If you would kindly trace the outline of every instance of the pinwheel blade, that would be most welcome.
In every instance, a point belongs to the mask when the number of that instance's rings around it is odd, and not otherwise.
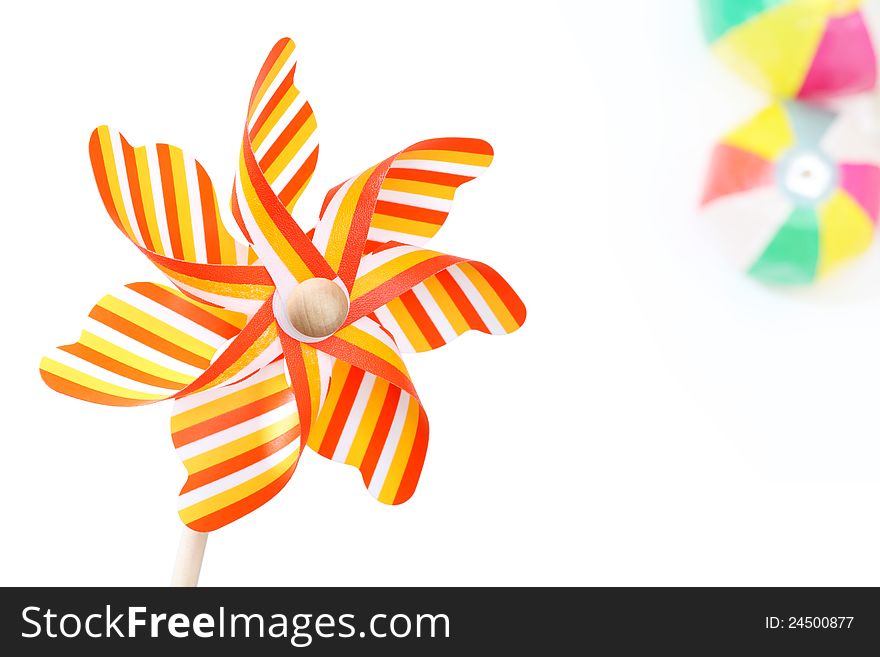
[[[483,140],[462,138],[443,138],[423,141],[409,147],[330,190],[324,200],[319,221],[314,230],[313,242],[350,290],[365,245],[368,251],[378,243],[397,242],[418,245],[425,243],[439,230],[449,213],[455,193],[459,186],[475,178],[491,163],[493,154],[491,146]]]
[[[242,329],[247,319],[244,315],[202,304],[169,287],[153,283],[131,283],[116,293],[104,296],[91,310],[84,330],[76,343],[60,347],[41,361],[40,368],[44,381],[56,391],[90,402],[120,406],[134,406],[162,400],[180,394],[208,368],[216,352]]]
[[[335,274],[291,215],[290,211],[311,177],[317,158],[317,144],[314,140],[315,121],[311,108],[293,84],[295,70],[294,45],[290,39],[281,39],[269,54],[256,80],[249,107],[231,203],[234,218],[245,236],[251,243],[284,299],[296,283],[314,277],[335,278]]]
[[[870,90],[876,83],[876,58],[872,41],[859,0],[700,0],[705,33],[715,53],[733,70],[750,82],[778,97],[819,99]]]
[[[293,395],[282,362],[280,358],[246,379],[234,384],[191,395],[175,401],[171,422],[172,440],[189,476],[180,494],[178,505],[181,520],[195,531],[213,531],[243,516],[264,504],[282,489],[293,473],[300,455],[300,426]]]
[[[205,302],[251,315],[272,292],[272,281],[261,267],[250,266],[257,258],[252,249],[235,241],[223,223],[212,182],[203,168],[196,160],[186,157],[179,148],[165,144],[134,147],[120,134],[113,133],[104,125],[94,131],[90,139],[89,152],[96,183],[106,210],[117,227],[183,291]]]
[[[414,492],[424,463],[428,440],[428,420],[423,408],[416,398],[384,379],[339,359],[333,368],[326,401],[310,435],[308,446],[326,458],[357,467],[370,493],[380,501],[387,504],[399,504],[408,500]]]

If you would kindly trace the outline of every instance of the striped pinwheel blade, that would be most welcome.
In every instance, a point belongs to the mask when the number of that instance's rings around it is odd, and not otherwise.
[[[41,377],[52,388],[61,393],[90,402],[119,406],[134,406],[162,400],[180,394],[203,374],[217,351],[240,332],[247,318],[241,314],[200,303],[169,287],[153,283],[131,283],[114,294],[105,296],[91,310],[84,330],[76,343],[59,347],[40,362]]]
[[[526,315],[525,306],[511,286],[493,269],[485,264],[407,245],[390,244],[363,257],[352,293],[352,313],[358,317],[372,313],[391,334],[402,352],[426,351],[442,346],[469,329],[497,335],[511,333],[524,323]]]
[[[247,113],[247,140],[267,182],[289,213],[314,172],[318,156],[317,125],[311,106],[294,84],[296,65],[295,44],[289,37],[278,41],[267,56],[254,85]]]
[[[488,167],[493,157],[492,147],[486,141],[464,138],[442,138],[418,142],[330,190],[325,197],[313,241],[340,277],[350,286],[364,243],[381,243],[393,241],[421,246],[435,235],[448,216],[455,193],[459,186],[473,179]]]
[[[196,160],[186,157],[180,149],[166,144],[134,147],[120,134],[114,134],[104,125],[93,131],[89,146],[90,158],[97,186],[107,211],[117,227],[183,291],[203,301],[249,314],[253,313],[272,292],[272,281],[261,267],[249,266],[257,259],[253,250],[235,241],[223,223],[212,182],[203,168]]]
[[[294,56],[295,46],[291,39],[281,39],[270,52],[255,82],[249,106],[231,202],[233,215],[242,232],[258,253],[261,264],[266,267],[282,298],[286,298],[295,283],[314,277],[334,279],[336,275],[291,215],[290,211],[311,177],[317,160],[318,148],[314,134],[316,125],[311,107],[293,83],[296,65]]]
[[[428,440],[428,423],[426,414],[416,398],[384,379],[338,359],[333,368],[326,402],[310,435],[308,445],[324,457],[356,467],[361,473],[365,485],[374,497],[385,504],[399,504],[408,500],[414,492],[424,463]]]
[[[327,458],[357,467],[368,489],[379,501],[389,504],[399,504],[409,499],[415,490],[425,457],[428,439],[428,421],[393,338],[375,321],[369,318],[361,318],[321,344],[321,349],[338,357],[333,365],[325,400],[309,435],[308,446]]]
[[[264,504],[280,491],[290,478],[298,462],[300,453],[300,425],[293,396],[283,362],[279,358],[250,377],[237,383],[190,395],[175,401],[171,424],[174,445],[189,475],[179,497],[179,514],[184,523],[196,531],[206,532],[215,530],[243,516]]]

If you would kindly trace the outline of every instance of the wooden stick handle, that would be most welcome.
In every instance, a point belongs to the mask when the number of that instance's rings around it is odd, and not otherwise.
[[[197,532],[184,525],[181,536],[172,578],[171,587],[193,587],[197,586],[207,540],[209,533]]]

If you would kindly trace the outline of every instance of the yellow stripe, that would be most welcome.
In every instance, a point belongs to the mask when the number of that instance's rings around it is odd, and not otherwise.
[[[205,217],[204,221],[211,221],[215,223],[217,227],[217,231],[221,263],[226,264],[237,264],[238,260],[236,250],[237,245],[234,239],[228,231],[222,221],[216,194],[212,184],[209,184],[209,190],[211,194],[211,218]]]
[[[413,319],[403,303],[398,297],[388,302],[387,307],[392,314],[415,351],[420,352],[431,351],[430,343],[426,340],[421,330]]]
[[[210,359],[215,352],[216,348],[197,339],[177,328],[160,320],[146,312],[119,299],[108,295],[101,300],[98,305],[167,340],[172,343],[206,359]]]
[[[283,373],[245,388],[228,394],[224,396],[183,412],[173,415],[171,419],[171,432],[174,433],[215,417],[224,413],[272,395],[289,386]]]
[[[457,335],[460,335],[468,330],[470,327],[457,306],[448,294],[446,290],[434,275],[423,281],[425,286],[438,306],[453,328]]]
[[[456,188],[438,184],[394,178],[386,178],[382,185],[382,189],[403,192],[435,198],[453,200]]]
[[[357,204],[365,184],[376,168],[372,167],[361,174],[352,184],[342,200],[334,218],[324,255],[328,263],[336,271],[339,267],[347,244],[347,240],[351,227],[351,223],[356,210]]]
[[[360,329],[353,325],[350,325],[338,331],[336,335],[341,339],[349,342],[365,350],[383,360],[397,369],[406,376],[407,372],[405,365],[399,355],[392,349],[378,338]]]
[[[320,375],[320,368],[317,350],[313,347],[304,343],[300,343],[301,352],[306,373],[309,390],[312,416],[308,419],[310,423],[316,419],[320,405],[321,386]]]
[[[406,270],[441,254],[428,250],[421,249],[405,253],[392,259],[367,273],[357,278],[354,283],[351,296],[352,301],[380,286],[398,274]]]
[[[183,463],[189,474],[193,474],[233,458],[274,440],[297,426],[298,420],[296,413],[292,413],[291,415],[240,438],[183,461]]]
[[[406,235],[413,235],[423,237],[432,237],[437,233],[440,227],[439,225],[418,221],[377,213],[373,215],[371,226],[375,228],[402,233]]]
[[[457,265],[473,284],[486,302],[506,332],[510,333],[516,330],[519,326],[490,284],[468,263],[462,262]]]
[[[268,486],[295,465],[299,451],[298,447],[285,459],[259,475],[221,493],[179,511],[180,516],[184,523],[189,523],[231,505]]]
[[[141,194],[142,204],[150,238],[153,245],[153,250],[162,255],[166,254],[161,240],[155,208],[146,147],[134,148],[137,178]]]
[[[45,356],[40,363],[40,369],[72,382],[93,390],[115,396],[136,400],[162,400],[168,398],[172,392],[167,395],[155,394],[137,391],[122,387],[96,378]]]
[[[289,40],[276,60],[263,82],[260,88],[254,97],[253,103],[249,111],[249,119],[254,110],[260,103],[267,90],[272,84],[281,69],[288,60],[295,49],[295,43]]]
[[[313,277],[311,272],[268,215],[262,205],[259,199],[248,174],[244,157],[242,152],[239,171],[242,191],[257,228],[296,280],[302,281]]]
[[[328,425],[334,414],[335,409],[351,368],[347,362],[337,360],[332,369],[331,378],[333,382],[329,389],[320,414],[311,429],[308,438],[308,446],[318,452],[323,441]]]
[[[397,156],[396,160],[429,160],[473,165],[487,168],[494,158],[490,155],[460,152],[456,151],[436,150],[418,150],[416,151],[407,151],[402,153]]]
[[[252,139],[252,147],[255,152],[277,124],[279,120],[298,96],[300,92],[295,86],[291,86],[276,107],[275,107]]]
[[[110,190],[113,203],[126,234],[137,243],[128,217],[126,212],[119,181],[119,175],[112,147],[111,137],[107,126],[100,126],[98,130],[99,141],[101,149],[104,166]]]
[[[314,132],[316,128],[316,120],[313,113],[308,118],[274,161],[267,168],[264,172],[265,177],[270,184],[275,182],[284,169],[301,149],[306,141]]]
[[[370,395],[348,454],[344,463],[360,467],[372,436],[387,393],[389,384],[383,379],[376,377]]]
[[[392,504],[396,495],[411,453],[415,438],[419,415],[417,402],[410,396],[406,417],[400,438],[392,461],[378,497],[379,501],[388,504]]]
[[[124,349],[87,331],[83,331],[79,339],[79,343],[138,370],[163,379],[185,385],[195,380],[192,376],[172,370]]]
[[[169,150],[173,181],[178,213],[179,235],[180,235],[184,259],[190,262],[196,261],[189,193],[186,176],[183,153],[179,148],[171,146]]]

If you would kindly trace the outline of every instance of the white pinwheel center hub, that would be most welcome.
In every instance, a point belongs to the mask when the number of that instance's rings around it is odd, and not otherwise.
[[[788,191],[795,196],[810,200],[817,200],[828,193],[833,184],[835,175],[829,163],[816,153],[807,152],[798,154],[790,159],[786,164],[783,182]]]
[[[282,327],[286,329],[293,328],[290,332],[296,338],[298,333],[309,341],[321,340],[335,333],[345,321],[349,310],[349,297],[341,285],[334,281],[322,278],[313,278],[296,285],[288,295],[284,309],[284,318],[290,323],[288,328],[282,320]],[[281,309],[276,307],[276,317]]]

